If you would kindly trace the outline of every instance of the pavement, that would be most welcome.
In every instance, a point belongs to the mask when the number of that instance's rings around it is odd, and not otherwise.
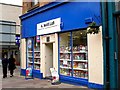
[[[20,69],[18,66],[17,69],[15,71],[13,78],[12,76],[11,78],[8,71],[8,77],[4,79],[2,77],[2,71],[1,73],[2,69],[0,66],[0,74],[1,72],[0,78],[1,76],[0,84],[1,86],[0,87],[3,88],[80,88],[87,89],[87,87],[82,86],[78,86],[69,84],[63,83],[57,85],[53,85],[51,84],[51,80],[45,79],[36,79],[38,78],[30,79],[26,80],[25,77],[26,76],[21,76],[20,73]]]

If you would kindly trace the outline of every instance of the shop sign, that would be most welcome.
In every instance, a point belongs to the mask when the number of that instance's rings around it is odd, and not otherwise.
[[[52,33],[61,31],[60,27],[61,19],[62,18],[58,18],[51,20],[37,24],[37,35],[40,35]]]

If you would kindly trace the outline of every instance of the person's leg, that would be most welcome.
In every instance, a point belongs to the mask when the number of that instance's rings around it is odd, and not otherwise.
[[[14,76],[13,75],[13,70],[11,68],[10,73],[11,76],[10,77]]]
[[[6,73],[6,69],[7,68],[3,67],[3,78],[5,78],[7,74]]]
[[[7,67],[5,67],[5,77],[7,77]]]

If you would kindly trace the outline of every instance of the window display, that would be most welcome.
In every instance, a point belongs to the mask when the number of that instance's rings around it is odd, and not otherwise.
[[[88,57],[87,42],[87,35],[85,31],[83,30],[79,31],[76,31],[72,32],[72,36],[71,33],[70,32],[66,33],[64,33],[60,34],[59,39],[60,37],[60,58],[59,56],[60,62],[60,73],[61,75],[74,76],[72,77],[86,78],[87,80],[88,76]],[[71,38],[72,37],[72,40]]]
[[[73,56],[73,68],[74,72],[73,76],[75,77],[86,78],[88,77],[88,62],[87,58],[88,60],[87,55],[87,35],[85,31],[83,30],[79,31],[72,32],[72,38],[73,42],[72,40],[73,44],[72,50]]]
[[[71,53],[70,40],[70,33],[63,33],[65,34],[60,34],[60,73],[64,75],[71,76],[72,75],[72,71],[71,68],[72,70],[71,63]]]
[[[27,39],[27,63],[28,61],[27,67],[29,67],[33,66],[33,54],[32,43],[32,39],[30,38],[31,39]]]
[[[40,60],[41,62],[40,53],[40,36],[36,36],[34,39],[34,69],[36,70],[40,70]]]

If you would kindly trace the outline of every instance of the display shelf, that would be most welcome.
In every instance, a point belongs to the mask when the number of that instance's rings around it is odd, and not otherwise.
[[[72,69],[77,70],[88,71],[88,69],[76,68],[74,68]]]
[[[33,57],[36,58],[41,58],[39,57]]]
[[[40,62],[34,62],[34,64],[40,64]]]
[[[60,59],[60,61],[72,61],[69,59]]]
[[[71,67],[61,66],[60,67],[60,68],[67,69],[73,69]]]
[[[87,51],[73,51],[73,53],[87,53]]]
[[[60,51],[60,53],[66,53],[70,54],[71,52],[64,51]]]
[[[28,53],[32,53],[34,51],[28,51]]]
[[[34,51],[34,53],[40,53],[40,51]]]
[[[88,62],[88,60],[72,60],[75,62]]]
[[[34,56],[28,56],[28,58],[32,58]]]
[[[28,63],[32,63],[34,62],[28,61]]]

